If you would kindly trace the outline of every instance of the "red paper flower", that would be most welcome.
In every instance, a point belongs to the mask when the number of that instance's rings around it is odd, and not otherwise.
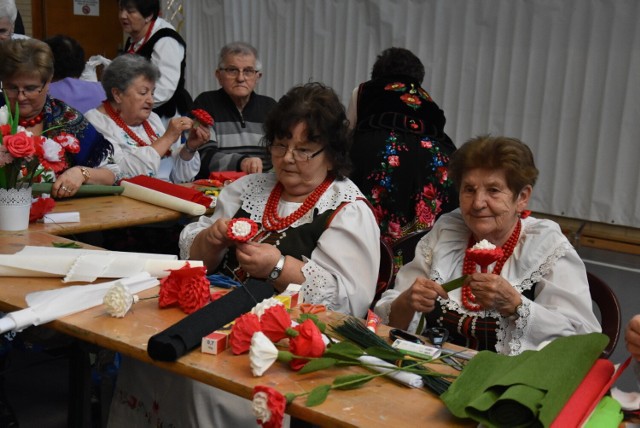
[[[256,235],[258,231],[258,227],[256,223],[252,219],[248,218],[233,218],[229,223],[227,229],[227,235],[229,239],[240,242],[246,242]]]
[[[30,156],[35,154],[35,139],[33,136],[29,136],[26,132],[21,132],[16,134],[4,136],[1,143],[6,147],[9,153],[15,158],[21,158]]]
[[[52,211],[55,206],[55,201],[51,198],[39,197],[33,202],[30,209],[29,222],[34,222],[44,217],[44,215]]]
[[[187,263],[182,268],[175,270],[171,270],[169,275],[160,281],[159,306],[163,308],[178,304],[185,313],[191,313],[205,305],[210,301],[209,286],[209,282],[206,277],[206,267],[192,267]]]
[[[276,305],[267,308],[260,318],[261,331],[274,343],[279,341],[287,336],[286,331],[291,325],[291,319],[289,314],[283,305]]]
[[[232,350],[233,353],[237,355],[248,352],[250,348],[251,340],[254,333],[261,330],[260,322],[257,315],[250,313],[245,313],[236,319],[235,323],[233,324],[229,338]]]
[[[214,122],[214,120],[210,114],[206,111],[202,109],[196,109],[191,112],[195,120],[203,125],[208,127],[213,126]]]
[[[281,393],[274,389],[266,386],[259,385],[254,388],[254,393],[252,407],[258,423],[264,428],[281,428],[283,421],[284,413],[286,406],[286,398]]]
[[[182,284],[178,296],[178,302],[181,309],[187,314],[192,313],[209,303],[211,299],[209,291],[210,284],[204,273],[201,275],[195,275],[188,277]],[[199,269],[201,272],[206,271],[206,268],[191,268],[194,269]]]
[[[503,257],[503,250],[499,247],[492,249],[475,249],[471,248],[466,250],[466,254],[468,258],[477,264],[481,267],[481,272],[486,273],[487,271],[487,267],[493,263]]]
[[[9,135],[10,135],[11,131],[11,125],[7,124],[3,124],[5,125],[0,125],[0,133],[2,136]]]
[[[325,345],[320,331],[314,322],[310,319],[306,319],[303,323],[293,328],[300,334],[291,338],[289,346],[290,352],[296,356],[317,358],[322,356],[325,350]],[[293,358],[290,363],[290,367],[294,370],[300,370],[309,360],[301,358]]]

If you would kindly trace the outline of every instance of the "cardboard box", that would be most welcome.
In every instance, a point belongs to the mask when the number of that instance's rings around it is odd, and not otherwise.
[[[233,322],[232,322],[202,338],[201,347],[201,352],[216,355],[222,352],[230,346],[229,336]]]

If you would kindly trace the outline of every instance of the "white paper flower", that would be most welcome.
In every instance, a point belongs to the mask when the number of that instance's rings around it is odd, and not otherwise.
[[[119,282],[117,282],[107,291],[104,297],[103,302],[109,315],[120,318],[124,317],[134,303],[138,301],[138,296],[132,295],[124,285]]]
[[[268,405],[268,395],[264,392],[259,392],[253,395],[252,408],[253,412],[257,419],[266,423],[271,420],[271,412]]]
[[[8,109],[7,105],[3,105],[5,106],[0,107],[0,125],[3,125],[8,124],[9,116]]]
[[[284,305],[281,301],[277,299],[272,297],[273,298],[266,299],[256,305],[250,312],[256,315],[260,318],[267,308],[278,305]]]
[[[492,250],[496,248],[496,246],[485,239],[483,239],[475,244],[472,248],[474,250]]]
[[[262,376],[268,369],[278,359],[278,350],[268,337],[263,332],[257,332],[252,335],[250,350],[249,352],[250,364],[253,375],[257,377]]]

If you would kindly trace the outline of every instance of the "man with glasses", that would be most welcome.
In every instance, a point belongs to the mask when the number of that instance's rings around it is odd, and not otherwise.
[[[221,49],[215,74],[222,89],[202,93],[194,100],[194,108],[206,110],[215,120],[211,141],[200,147],[201,169],[196,178],[207,178],[212,171],[242,171],[250,174],[271,170],[271,159],[260,142],[263,134],[262,126],[267,114],[276,103],[272,97],[255,94],[254,89],[262,74],[257,50],[246,42],[232,42]]]

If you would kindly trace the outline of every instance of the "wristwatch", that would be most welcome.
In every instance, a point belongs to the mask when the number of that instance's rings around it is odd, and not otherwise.
[[[268,282],[275,282],[279,277],[283,269],[284,264],[286,259],[285,255],[281,255],[278,261],[271,272],[267,278]]]

